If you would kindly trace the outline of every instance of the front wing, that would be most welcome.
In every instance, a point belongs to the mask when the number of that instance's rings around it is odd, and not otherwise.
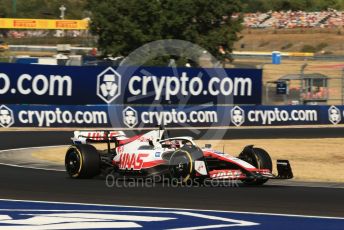
[[[256,169],[252,170],[238,169],[214,169],[206,172],[206,165],[204,161],[196,161],[195,166],[196,176],[201,177],[207,177],[211,179],[224,179],[233,180],[256,179],[289,179],[293,178],[293,175],[290,164],[288,160],[277,160],[277,167],[278,175],[274,175],[270,170],[266,169]]]

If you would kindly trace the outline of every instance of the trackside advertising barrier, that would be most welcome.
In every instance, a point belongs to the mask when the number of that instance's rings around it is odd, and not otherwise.
[[[206,127],[233,126],[277,126],[300,125],[329,124],[344,124],[344,106],[233,106],[159,106],[133,106],[121,105],[65,106],[54,106],[48,105],[44,106],[22,105],[0,105],[0,125],[5,128],[10,127],[98,127],[129,128],[156,127],[156,125],[164,123],[168,127]]]
[[[0,103],[7,104],[53,104],[57,105],[124,104],[202,104],[206,103],[213,104],[260,104],[262,92],[262,69],[213,69],[195,68],[143,67],[129,67],[121,66],[117,68],[113,67],[91,66],[53,66],[0,63]]]
[[[88,28],[89,21],[87,20],[62,20],[40,19],[35,19],[13,18],[0,18],[0,29],[41,29],[45,30],[48,29],[60,30],[58,29],[73,30],[87,30]]]

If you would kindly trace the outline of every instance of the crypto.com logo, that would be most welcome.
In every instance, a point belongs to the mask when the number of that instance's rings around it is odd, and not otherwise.
[[[5,105],[1,105],[3,106],[0,106],[0,126],[4,127],[5,128],[12,126],[14,124],[14,120],[13,111],[6,106]]]
[[[123,110],[123,121],[124,123],[127,127],[131,128],[135,127],[138,123],[138,114],[136,110],[129,106]]]
[[[109,67],[97,76],[97,95],[108,104],[110,103],[120,95],[121,91],[121,75],[116,71],[113,68]]]
[[[342,119],[341,116],[341,112],[337,107],[333,106],[331,106],[328,111],[329,120],[332,124],[336,125],[336,124],[340,123],[341,119]]]
[[[241,126],[245,121],[245,114],[244,110],[239,107],[240,106],[235,106],[231,111],[231,122],[236,126]]]
[[[143,68],[154,60],[166,59],[166,57],[173,57],[170,62],[165,64],[169,66],[171,72],[175,78],[181,74],[179,67],[185,67],[176,65],[176,60],[187,60],[186,65],[194,62],[196,66],[210,67],[205,68],[196,75],[194,79],[203,79],[209,76],[215,76],[223,78],[229,78],[228,74],[219,61],[206,50],[198,45],[187,41],[171,39],[155,41],[145,44],[132,52],[124,59],[116,69],[118,73],[129,78],[137,75],[148,76],[155,76],[156,74],[150,73],[148,69]],[[154,111],[158,108],[162,108],[166,106],[177,106],[179,111],[199,111],[203,107],[199,105],[190,104],[190,100],[195,96],[190,93],[173,95],[175,101],[169,101],[164,105],[162,101],[163,96],[167,97],[166,90],[177,90],[175,85],[163,87],[167,85],[159,78],[159,90],[152,90],[153,87],[146,87],[147,91],[132,95],[128,94],[128,98],[123,97],[122,103],[116,99],[116,104],[124,104],[138,100],[151,100],[153,95],[157,96],[157,91],[161,92],[158,100],[151,101],[152,104],[148,104],[142,107],[142,111]],[[198,138],[202,139],[202,137],[211,135],[213,139],[221,140],[227,131],[226,129],[222,129],[217,132],[213,132],[211,128],[219,126],[229,126],[231,121],[227,118],[230,116],[228,109],[225,113],[220,113],[221,108],[219,105],[215,112],[221,114],[218,118],[218,122],[212,122],[207,132],[201,132],[195,128],[192,122],[175,123],[171,125],[190,130]],[[142,128],[147,124],[141,121],[141,114],[135,113],[133,109],[119,110],[115,111],[114,106],[108,106],[108,112],[110,120],[113,127],[118,126],[118,118],[121,116],[126,127]],[[224,104],[233,104],[233,94],[224,97],[218,93],[215,105],[219,101]],[[209,99],[209,103],[214,104],[214,101]],[[122,94],[126,90],[122,88]],[[136,135],[133,131],[132,135]],[[131,132],[128,129],[127,133]],[[158,80],[158,78],[153,79]]]

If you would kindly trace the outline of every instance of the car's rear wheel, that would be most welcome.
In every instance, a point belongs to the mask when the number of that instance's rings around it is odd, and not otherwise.
[[[264,149],[260,148],[251,148],[243,151],[239,156],[239,158],[247,162],[252,165],[258,169],[269,169],[272,173],[272,161],[270,156],[269,155]],[[267,178],[259,179],[255,178],[257,179],[249,179],[243,180],[243,183],[250,185],[261,185],[267,182],[268,180]]]
[[[94,146],[85,144],[80,144],[78,145],[74,145],[70,146],[66,153],[65,158],[65,167],[67,172],[70,177],[75,178],[91,178],[100,174],[100,156],[98,152]]]

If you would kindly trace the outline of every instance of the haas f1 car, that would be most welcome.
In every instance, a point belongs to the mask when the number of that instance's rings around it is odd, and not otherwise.
[[[203,148],[198,147],[191,137],[186,136],[169,138],[164,129],[148,131],[147,133],[129,138],[121,131],[75,131],[72,139],[73,143],[66,152],[65,161],[66,172],[73,178],[91,178],[101,174],[105,175],[111,172],[127,178],[147,178],[157,176],[163,176],[178,180],[185,184],[188,180],[198,178],[202,179],[225,180],[241,180],[243,183],[251,185],[262,185],[270,179],[291,179],[293,176],[289,161],[285,160],[277,160],[277,167],[278,175],[272,174],[272,161],[269,155],[265,150],[249,145],[244,148],[237,158],[225,153],[214,150],[208,145]],[[103,142],[107,143],[107,150],[97,150],[91,143]]]

